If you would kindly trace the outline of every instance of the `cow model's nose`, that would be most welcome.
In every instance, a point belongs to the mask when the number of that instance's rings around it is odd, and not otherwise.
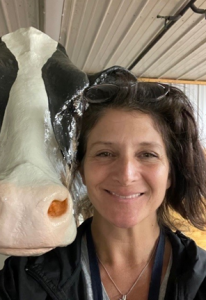
[[[13,183],[0,182],[0,252],[10,255],[27,255],[40,254],[58,246],[64,246],[70,243],[74,240],[76,233],[76,226],[73,214],[73,205],[70,193],[66,187],[62,185],[54,184],[50,183],[43,185],[20,186]]]
[[[49,207],[48,212],[49,217],[58,217],[64,214],[65,213],[66,213],[68,206],[68,199],[66,199],[62,201],[57,200],[53,200]]]

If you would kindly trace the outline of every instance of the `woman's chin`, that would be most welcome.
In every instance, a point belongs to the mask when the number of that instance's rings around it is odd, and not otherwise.
[[[112,218],[110,222],[111,223],[116,227],[124,229],[127,229],[135,227],[139,222],[138,221],[136,218],[127,218],[129,219],[123,218]]]

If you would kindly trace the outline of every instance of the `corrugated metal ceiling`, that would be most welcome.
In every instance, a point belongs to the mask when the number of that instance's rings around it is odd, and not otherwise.
[[[0,0],[0,35],[4,35],[21,27],[33,26],[43,31],[65,46],[68,54],[73,63],[86,72],[95,72],[114,65],[119,65],[128,68],[160,31],[164,30],[165,20],[157,17],[157,15],[168,16],[177,15],[180,10],[193,1],[196,8],[206,10],[206,0],[189,1],[177,0],[58,0]],[[142,58],[131,70],[139,77],[163,78],[206,81],[206,23],[205,14],[197,14],[189,7],[186,12]]]

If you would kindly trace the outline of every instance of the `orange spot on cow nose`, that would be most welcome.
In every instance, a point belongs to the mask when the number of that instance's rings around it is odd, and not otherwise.
[[[68,202],[66,198],[64,201],[54,200],[52,202],[48,210],[48,215],[51,217],[58,217],[62,215],[66,212],[68,206]]]

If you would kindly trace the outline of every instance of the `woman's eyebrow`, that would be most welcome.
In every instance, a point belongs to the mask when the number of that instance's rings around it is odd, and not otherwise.
[[[142,146],[146,146],[147,147],[148,146],[153,147],[157,147],[162,149],[163,148],[161,144],[157,142],[142,142],[138,144],[138,145]]]
[[[163,149],[161,148],[163,148],[161,144],[157,142],[145,142],[147,141],[143,142],[137,143],[138,146],[145,147],[155,147]],[[91,144],[90,147],[91,148],[95,147],[93,146],[101,145],[106,146],[110,146],[114,144],[116,144],[116,143],[108,141],[103,141],[99,140],[101,141],[97,141]]]

